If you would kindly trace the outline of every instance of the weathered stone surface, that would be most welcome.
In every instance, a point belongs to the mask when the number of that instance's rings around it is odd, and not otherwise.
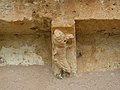
[[[119,6],[120,1],[118,0],[70,0],[72,1],[68,0],[0,0],[0,19],[2,19],[8,21],[12,21],[23,20],[24,18],[28,18],[26,19],[31,20],[32,18],[32,12],[34,11],[38,12],[39,15],[42,16],[48,17],[53,19],[62,15],[63,12],[61,11],[64,11],[64,15],[68,16],[67,17],[79,19],[120,19],[120,4]]]
[[[10,34],[12,35],[6,34],[0,35],[0,63],[1,61],[0,66],[11,65],[22,65],[26,66],[31,65],[39,65],[50,64],[51,60],[51,44],[49,44],[50,42],[50,34],[48,31],[47,33],[43,33],[38,35],[37,34],[31,35],[14,35]]]
[[[65,69],[66,66],[67,68],[67,73],[68,75],[70,71],[76,72],[76,60],[75,53],[77,52],[77,67],[78,71],[92,71],[109,70],[117,68],[120,68],[120,54],[119,56],[120,50],[120,4],[119,6],[120,1],[118,0],[0,0],[0,52],[4,50],[3,48],[7,48],[8,50],[12,48],[14,48],[14,50],[19,50],[16,52],[19,52],[20,47],[24,47],[26,44],[30,47],[34,47],[35,51],[33,50],[34,54],[40,56],[45,63],[50,64],[51,64],[51,56],[52,51],[51,46],[51,39],[50,39],[52,36],[52,40],[57,40],[57,42],[54,41],[53,45],[52,45],[54,50],[56,50],[53,55],[59,51],[60,55],[59,55],[55,58],[62,58],[61,61],[57,60],[60,63],[57,63],[57,67],[59,74],[61,69]],[[57,35],[56,37],[62,36],[61,38],[57,38],[53,39],[52,34],[54,37],[54,30],[55,32],[57,28],[61,31],[55,35]],[[60,62],[63,62],[64,61],[68,61],[73,62],[68,64],[68,62],[61,67],[62,66]],[[1,57],[0,58],[0,64],[5,63]],[[75,46],[71,45],[71,39],[75,39],[73,41]],[[77,51],[76,51],[75,52],[76,44],[76,40],[77,42]],[[71,69],[70,66],[75,66],[74,69]],[[73,22],[75,19],[75,26],[72,26],[74,22]],[[59,45],[63,47],[63,49],[59,48]],[[12,55],[12,50],[8,53]],[[75,27],[71,29],[70,27]],[[50,31],[51,31],[51,35],[50,36]],[[42,37],[37,37],[37,36],[41,36]],[[52,29],[51,29],[51,25],[52,25]],[[41,63],[37,63],[35,64],[39,64]],[[32,37],[30,36],[33,35]],[[63,41],[66,40],[65,42]],[[0,56],[2,55],[1,53]],[[63,58],[66,57],[68,58]]]
[[[77,38],[77,52],[78,68],[79,68],[78,70],[82,72],[85,71],[100,71],[111,70],[115,69],[120,68],[120,34],[120,21],[118,20],[82,20],[80,21],[76,21],[76,30]]]
[[[70,21],[68,20],[59,21],[55,20],[54,22],[53,20],[52,27],[52,50],[53,48],[52,57],[52,65],[54,73],[57,76],[55,77],[61,78],[67,75],[68,77],[71,74],[75,74],[77,71],[76,53],[76,43],[75,28],[74,21],[71,25],[68,23],[66,23]],[[64,24],[60,24],[57,22],[60,22]],[[59,24],[56,24],[57,23]],[[62,25],[64,26],[61,26]]]

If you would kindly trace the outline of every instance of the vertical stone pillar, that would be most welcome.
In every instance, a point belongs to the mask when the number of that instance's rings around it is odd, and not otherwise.
[[[60,20],[56,20],[52,21],[52,30],[51,28],[52,32],[51,30],[52,42],[52,66],[54,74],[56,77],[61,79],[61,78],[70,76],[71,75],[76,73],[77,69],[76,54],[76,42],[75,29],[75,25],[74,20],[68,20],[58,19]]]

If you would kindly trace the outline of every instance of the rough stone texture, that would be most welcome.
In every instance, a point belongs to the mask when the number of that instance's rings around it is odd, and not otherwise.
[[[78,66],[78,70],[83,71],[102,71],[109,70],[117,68],[120,68],[120,21],[118,20],[82,20],[80,21],[76,21],[77,37],[77,48]],[[91,32],[92,31],[94,32]]]
[[[7,21],[11,21],[24,20],[22,19],[26,18],[30,20],[32,19],[32,15],[33,11],[37,11],[40,16],[44,16],[49,17],[53,19],[60,16],[64,14],[66,16],[70,18],[83,19],[116,19],[120,19],[120,1],[118,0],[70,0],[72,1],[66,0],[0,0],[0,19],[2,19]]]
[[[3,47],[2,48],[0,52],[1,61],[4,62],[0,65],[6,65],[4,64],[13,65],[33,65],[37,64],[40,65],[44,65],[44,63],[41,56],[40,56],[35,53],[33,52],[35,52],[35,48],[31,46],[32,47],[30,47],[26,45],[22,47],[16,49],[11,47],[7,48]]]
[[[7,34],[3,35],[0,35],[0,55],[2,62],[1,61],[0,65],[27,65],[25,66],[31,65],[35,65],[33,64],[40,65],[44,65],[44,63],[46,64],[50,64],[51,60],[51,49],[50,38],[50,34],[48,31],[47,33],[43,33],[38,35],[37,34],[33,35],[5,35]]]
[[[64,23],[59,22],[62,20],[58,21],[60,20],[56,20],[52,22],[52,50],[53,48],[52,53],[52,64],[53,64],[52,66],[54,71],[54,75],[55,73],[56,77],[61,78],[65,76],[69,76],[71,74],[75,74],[77,70],[76,53],[76,38],[75,29],[75,25],[74,21],[72,24],[71,22],[71,26],[69,23],[66,23],[70,20],[65,20],[61,21]]]
[[[25,44],[21,45],[23,42],[31,45],[29,46],[31,47],[33,43],[37,44],[38,47],[33,47],[36,49],[35,52],[40,52],[40,56],[42,57],[44,62],[52,64],[51,63],[51,51],[52,51],[51,47],[50,32],[49,35],[44,31],[50,31],[51,29],[51,20],[54,21],[54,26],[59,25],[60,27],[64,27],[64,22],[63,24],[64,19],[68,19],[67,24],[68,22],[68,27],[72,21],[70,20],[75,20],[76,24],[75,24],[77,39],[77,49],[78,71],[87,71],[106,70],[110,69],[119,68],[120,66],[120,30],[120,1],[118,0],[0,0],[0,39],[1,37],[0,44],[0,48],[1,50],[4,46],[6,48],[10,48],[14,46],[16,47],[19,43],[20,44],[22,48]],[[21,42],[19,38],[14,39],[10,37],[9,38],[9,34],[13,35],[16,34],[21,37],[23,37]],[[42,37],[32,38],[28,34],[34,35],[35,37],[40,35],[44,33],[45,34],[44,38]],[[56,18],[60,19],[58,23],[55,20]],[[23,36],[20,35],[27,35],[27,36],[26,40]],[[0,60],[0,64],[4,62]],[[34,41],[37,39],[38,39],[35,43]],[[18,44],[14,44],[14,40],[16,43]],[[96,19],[97,20],[92,20],[92,19]]]
[[[78,67],[79,69],[77,70],[84,71],[99,71],[112,70],[116,68],[120,68],[120,54],[119,56],[120,52],[120,35],[116,35],[110,36],[109,37],[105,35],[100,34],[96,33],[98,34],[90,34],[88,35],[78,34],[77,39],[77,46]]]

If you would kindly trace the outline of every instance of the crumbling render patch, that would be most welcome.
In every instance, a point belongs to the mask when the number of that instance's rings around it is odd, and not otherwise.
[[[29,35],[11,35],[13,34],[9,35],[10,34],[6,35],[2,35],[1,33],[0,38],[0,64],[3,65],[26,65],[24,66],[31,65],[44,65],[44,63],[46,64],[50,64],[51,60],[51,44],[48,43],[51,42],[50,37],[50,33],[48,32],[46,33],[42,33],[38,35],[37,34]]]
[[[12,65],[37,65],[35,64],[40,65],[44,65],[44,63],[41,56],[37,55],[35,52],[35,47],[31,47],[26,45],[19,48],[17,48],[9,47],[10,48],[2,47],[2,49],[0,51],[0,56],[3,63],[1,64],[3,65],[7,64]]]

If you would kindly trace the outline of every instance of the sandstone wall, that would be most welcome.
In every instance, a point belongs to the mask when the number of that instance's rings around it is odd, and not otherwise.
[[[51,27],[51,21],[56,20],[54,19],[59,18],[61,19],[61,24],[64,19],[64,18],[71,19],[75,20],[76,33],[77,37],[77,55],[78,67],[78,71],[90,71],[109,70],[117,68],[120,68],[120,29],[120,1],[118,0],[0,0],[0,55],[1,55],[0,59],[2,59],[8,55],[8,56],[12,55],[11,59],[6,58],[4,62],[3,60],[0,61],[1,65],[5,65],[7,61],[8,62],[16,65],[20,64],[21,65],[31,65],[35,64],[40,65],[44,63],[47,64],[51,65],[51,51],[52,53],[51,44],[51,33],[50,35]],[[27,49],[32,51],[26,53],[28,54],[24,56],[25,58],[29,56],[30,53],[34,54],[35,58],[41,58],[34,61],[33,61],[32,57],[25,59],[26,63],[24,63],[23,56],[24,52]],[[14,57],[19,56],[20,55],[18,54],[21,54],[20,58],[17,58],[17,62]],[[59,24],[60,22],[59,22],[55,24]],[[27,47],[26,49],[23,47]],[[7,52],[8,54],[5,53]],[[22,58],[21,60],[19,59]]]
[[[77,32],[76,30],[77,38],[77,49],[78,67],[79,69],[77,70],[84,71],[99,71],[112,70],[118,68],[120,68],[120,21],[118,20],[79,20],[81,21],[76,21],[76,26]]]

